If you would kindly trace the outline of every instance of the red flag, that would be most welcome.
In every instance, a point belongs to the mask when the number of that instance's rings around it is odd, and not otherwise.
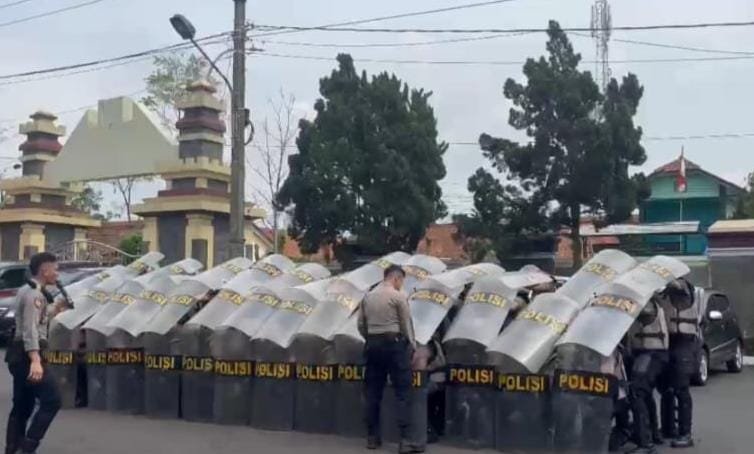
[[[679,166],[679,170],[676,179],[676,188],[677,192],[686,192],[687,188],[686,167],[686,163],[683,148],[682,149],[681,155],[679,159],[680,163]]]

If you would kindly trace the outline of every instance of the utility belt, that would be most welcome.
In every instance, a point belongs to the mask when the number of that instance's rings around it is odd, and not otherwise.
[[[398,341],[405,340],[405,336],[401,333],[391,332],[375,334],[368,334],[366,340],[367,342],[372,341]]]

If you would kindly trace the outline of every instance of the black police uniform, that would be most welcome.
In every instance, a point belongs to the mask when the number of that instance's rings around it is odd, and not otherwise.
[[[49,293],[46,297],[35,285],[22,286],[17,295],[16,324],[16,333],[6,352],[6,361],[13,380],[13,404],[8,420],[6,436],[6,454],[14,454],[19,450],[23,453],[34,453],[61,406],[60,396],[55,379],[43,358],[47,342]],[[37,350],[42,360],[43,372],[42,379],[36,383],[28,380],[31,362],[27,352]],[[40,403],[39,408],[33,416],[36,402]]]
[[[664,369],[668,359],[668,331],[663,310],[658,301],[654,297],[638,317],[636,329],[630,339],[633,356],[631,368],[631,404],[634,420],[634,430],[637,446],[636,453],[649,453],[656,452],[654,448],[655,434],[658,433],[656,409],[653,391]]]
[[[698,370],[701,334],[700,322],[701,318],[699,303],[696,299],[694,286],[682,278],[666,290],[667,297],[664,303],[665,314],[670,335],[669,350],[670,361],[665,373],[661,405],[663,435],[673,439],[673,447],[688,447],[694,445],[691,437],[693,405],[690,389],[691,376]]]

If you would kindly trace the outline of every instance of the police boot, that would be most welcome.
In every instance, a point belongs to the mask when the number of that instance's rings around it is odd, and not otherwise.
[[[618,429],[613,429],[610,435],[608,448],[609,452],[617,452],[627,444],[630,438],[628,434],[624,430]]]
[[[626,454],[658,454],[658,452],[656,448],[652,445],[647,445],[649,446],[638,446],[632,450],[628,450]]]
[[[400,441],[399,445],[398,454],[406,454],[419,453],[424,452],[424,449],[407,441],[404,439]]]
[[[27,438],[22,442],[20,452],[22,454],[36,454],[36,450],[39,445],[39,441],[33,440]]]
[[[653,443],[656,445],[663,445],[664,443],[664,438],[662,434],[659,430],[653,430],[652,437]]]
[[[371,436],[367,438],[367,449],[371,450],[375,450],[380,448],[382,444],[380,437],[376,437]]]
[[[694,442],[692,436],[689,434],[685,435],[682,435],[673,440],[671,444],[672,448],[688,448],[694,446]]]

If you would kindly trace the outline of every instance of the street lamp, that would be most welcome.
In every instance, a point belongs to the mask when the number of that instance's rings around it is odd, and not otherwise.
[[[190,41],[199,52],[200,52],[210,65],[212,70],[216,71],[226,84],[231,93],[233,92],[233,87],[231,83],[222,71],[217,67],[216,63],[198,43],[195,39],[196,30],[192,23],[184,16],[180,14],[176,14],[170,18],[170,22],[176,32],[180,35],[182,39]]]
[[[228,248],[229,258],[246,256],[245,243],[245,147],[244,132],[249,121],[248,111],[245,107],[245,79],[246,7],[246,0],[234,0],[233,67],[233,84],[224,74],[195,39],[196,30],[192,23],[183,15],[177,14],[169,18],[172,26],[182,39],[190,41],[209,63],[212,68],[218,73],[228,87],[231,94],[231,176],[230,199],[230,235]]]

